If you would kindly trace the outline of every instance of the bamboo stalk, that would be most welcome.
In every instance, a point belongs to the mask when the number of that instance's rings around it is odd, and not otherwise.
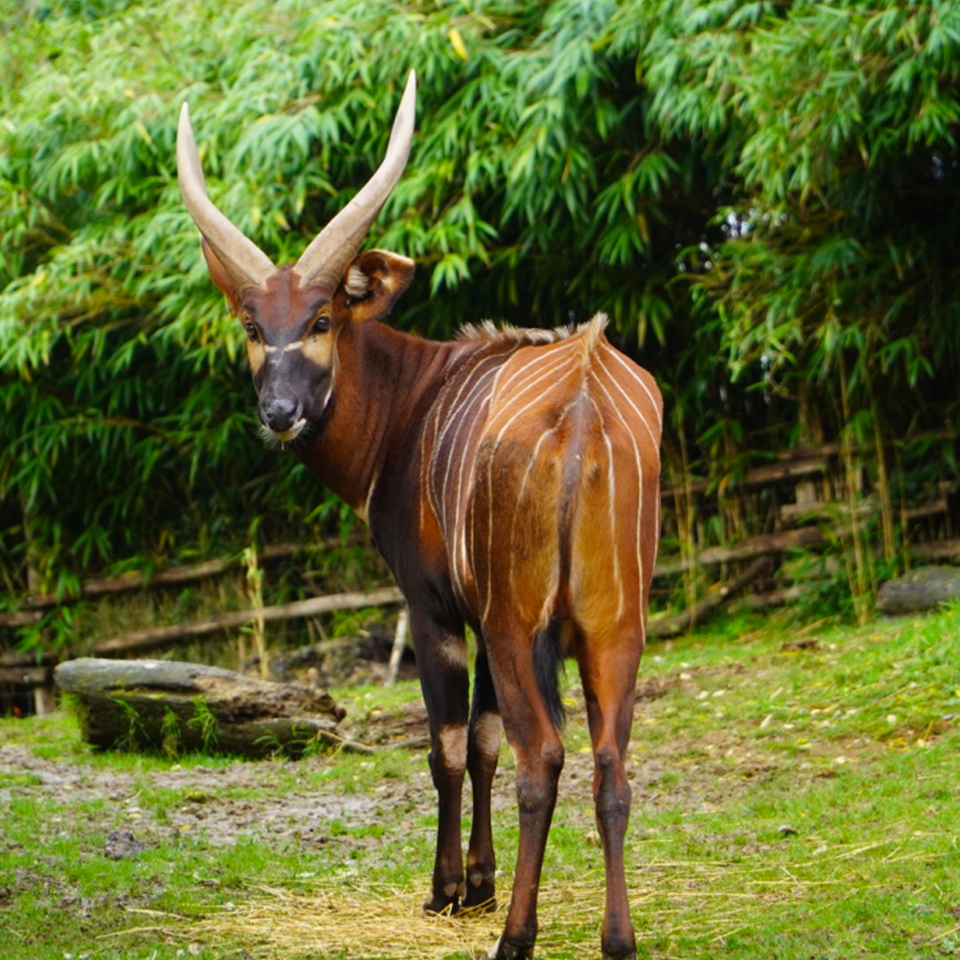
[[[869,615],[866,563],[857,515],[856,478],[858,474],[854,461],[853,443],[849,426],[850,418],[848,388],[845,362],[841,351],[838,364],[840,378],[842,415],[845,426],[841,432],[841,453],[845,476],[845,489],[849,509],[854,560],[854,570],[847,573],[858,622],[862,624],[867,622]]]
[[[894,559],[897,552],[893,518],[893,510],[888,473],[886,464],[885,445],[880,425],[880,414],[871,377],[865,376],[871,408],[874,444],[877,463],[877,488],[880,501],[881,523],[884,551],[884,560],[888,563]]]
[[[263,572],[258,563],[256,543],[252,543],[243,553],[243,558],[246,565],[246,579],[253,613],[252,624],[254,646],[258,659],[261,679],[265,680],[269,679],[269,660],[266,647],[263,594],[262,590]]]

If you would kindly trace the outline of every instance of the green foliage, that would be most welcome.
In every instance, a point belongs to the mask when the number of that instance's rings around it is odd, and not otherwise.
[[[126,724],[126,731],[123,737],[118,739],[119,748],[136,752],[147,740],[142,720],[136,708],[128,701],[121,696],[116,696],[112,698],[119,711],[122,719],[117,729]]]
[[[193,697],[194,716],[186,722],[190,725],[199,729],[204,750],[211,753],[216,752],[219,737],[218,733],[219,727],[217,719],[207,703],[202,697]]]
[[[182,751],[182,733],[179,719],[174,711],[169,708],[165,710],[161,726],[161,734],[163,738],[162,749],[165,756],[171,759],[176,759]]]
[[[212,3],[52,0],[39,6],[0,0],[0,383],[0,577],[15,596],[30,582],[70,594],[82,573],[135,557],[142,561],[241,545],[258,519],[267,538],[337,524],[340,516],[302,469],[258,443],[240,332],[208,278],[175,182],[174,143],[178,106],[189,100],[212,197],[276,261],[290,261],[364,181],[381,157],[403,80],[410,67],[420,76],[418,127],[411,164],[372,233],[371,242],[416,257],[420,275],[393,322],[431,336],[448,336],[460,323],[490,317],[543,326],[608,312],[612,338],[656,372],[669,401],[667,461],[674,469],[728,482],[751,460],[799,443],[847,436],[861,446],[956,428],[960,370],[958,97],[960,2],[812,3],[667,0],[463,0],[459,2],[356,0]],[[884,496],[914,497],[907,486]]]

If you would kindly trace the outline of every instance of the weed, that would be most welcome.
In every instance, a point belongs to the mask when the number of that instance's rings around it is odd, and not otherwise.
[[[182,751],[182,733],[179,720],[175,712],[167,707],[161,724],[162,748],[164,755],[171,759],[176,759]]]
[[[199,728],[204,750],[212,753],[216,752],[218,741],[218,721],[208,705],[201,697],[193,698],[194,712],[194,717],[187,721],[190,726]]]
[[[136,708],[121,696],[115,696],[111,699],[118,707],[122,715],[126,730],[122,736],[118,737],[116,744],[118,749],[136,751],[142,743],[147,741],[145,728]]]

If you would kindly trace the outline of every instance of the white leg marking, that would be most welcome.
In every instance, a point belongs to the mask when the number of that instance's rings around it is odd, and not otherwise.
[[[440,760],[446,770],[452,772],[463,772],[466,766],[468,735],[468,727],[464,724],[442,726],[439,732]]]
[[[499,714],[491,712],[485,712],[477,718],[473,728],[474,741],[480,754],[485,758],[493,758],[498,756],[501,740],[502,723]]]
[[[439,654],[448,665],[468,669],[468,663],[467,646],[465,640],[459,637],[450,636],[441,643],[439,647]]]

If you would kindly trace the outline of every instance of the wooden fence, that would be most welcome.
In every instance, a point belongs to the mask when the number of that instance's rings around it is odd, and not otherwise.
[[[845,563],[852,583],[856,538],[883,510],[862,471],[853,484],[845,474],[839,445],[828,445],[815,450],[795,450],[723,484],[691,479],[663,490],[663,543],[655,574],[655,596],[683,608],[679,613],[653,615],[650,632],[657,637],[680,634],[738,595],[752,606],[761,608],[797,599],[805,588],[802,579],[783,559],[799,552],[815,557],[827,550],[831,558],[819,567],[842,577]],[[0,700],[5,690],[37,689],[37,709],[46,709],[51,672],[58,657],[12,651],[18,629],[37,624],[54,608],[79,601],[93,602],[138,590],[167,590],[218,577],[239,575],[242,558],[234,556],[191,565],[159,569],[150,574],[130,574],[86,580],[75,597],[32,596],[24,599],[17,611],[0,611],[0,652],[0,690]],[[331,612],[383,605],[403,605],[398,588],[383,584],[364,592],[339,593],[254,609],[240,609],[166,626],[151,626],[85,643],[82,652],[102,656],[143,655],[199,637],[230,633],[260,617],[264,623],[317,617]],[[955,479],[937,479],[927,503],[899,505],[897,514],[902,562],[960,561],[960,496]],[[293,543],[262,546],[259,558],[269,563],[295,563],[303,548]]]

